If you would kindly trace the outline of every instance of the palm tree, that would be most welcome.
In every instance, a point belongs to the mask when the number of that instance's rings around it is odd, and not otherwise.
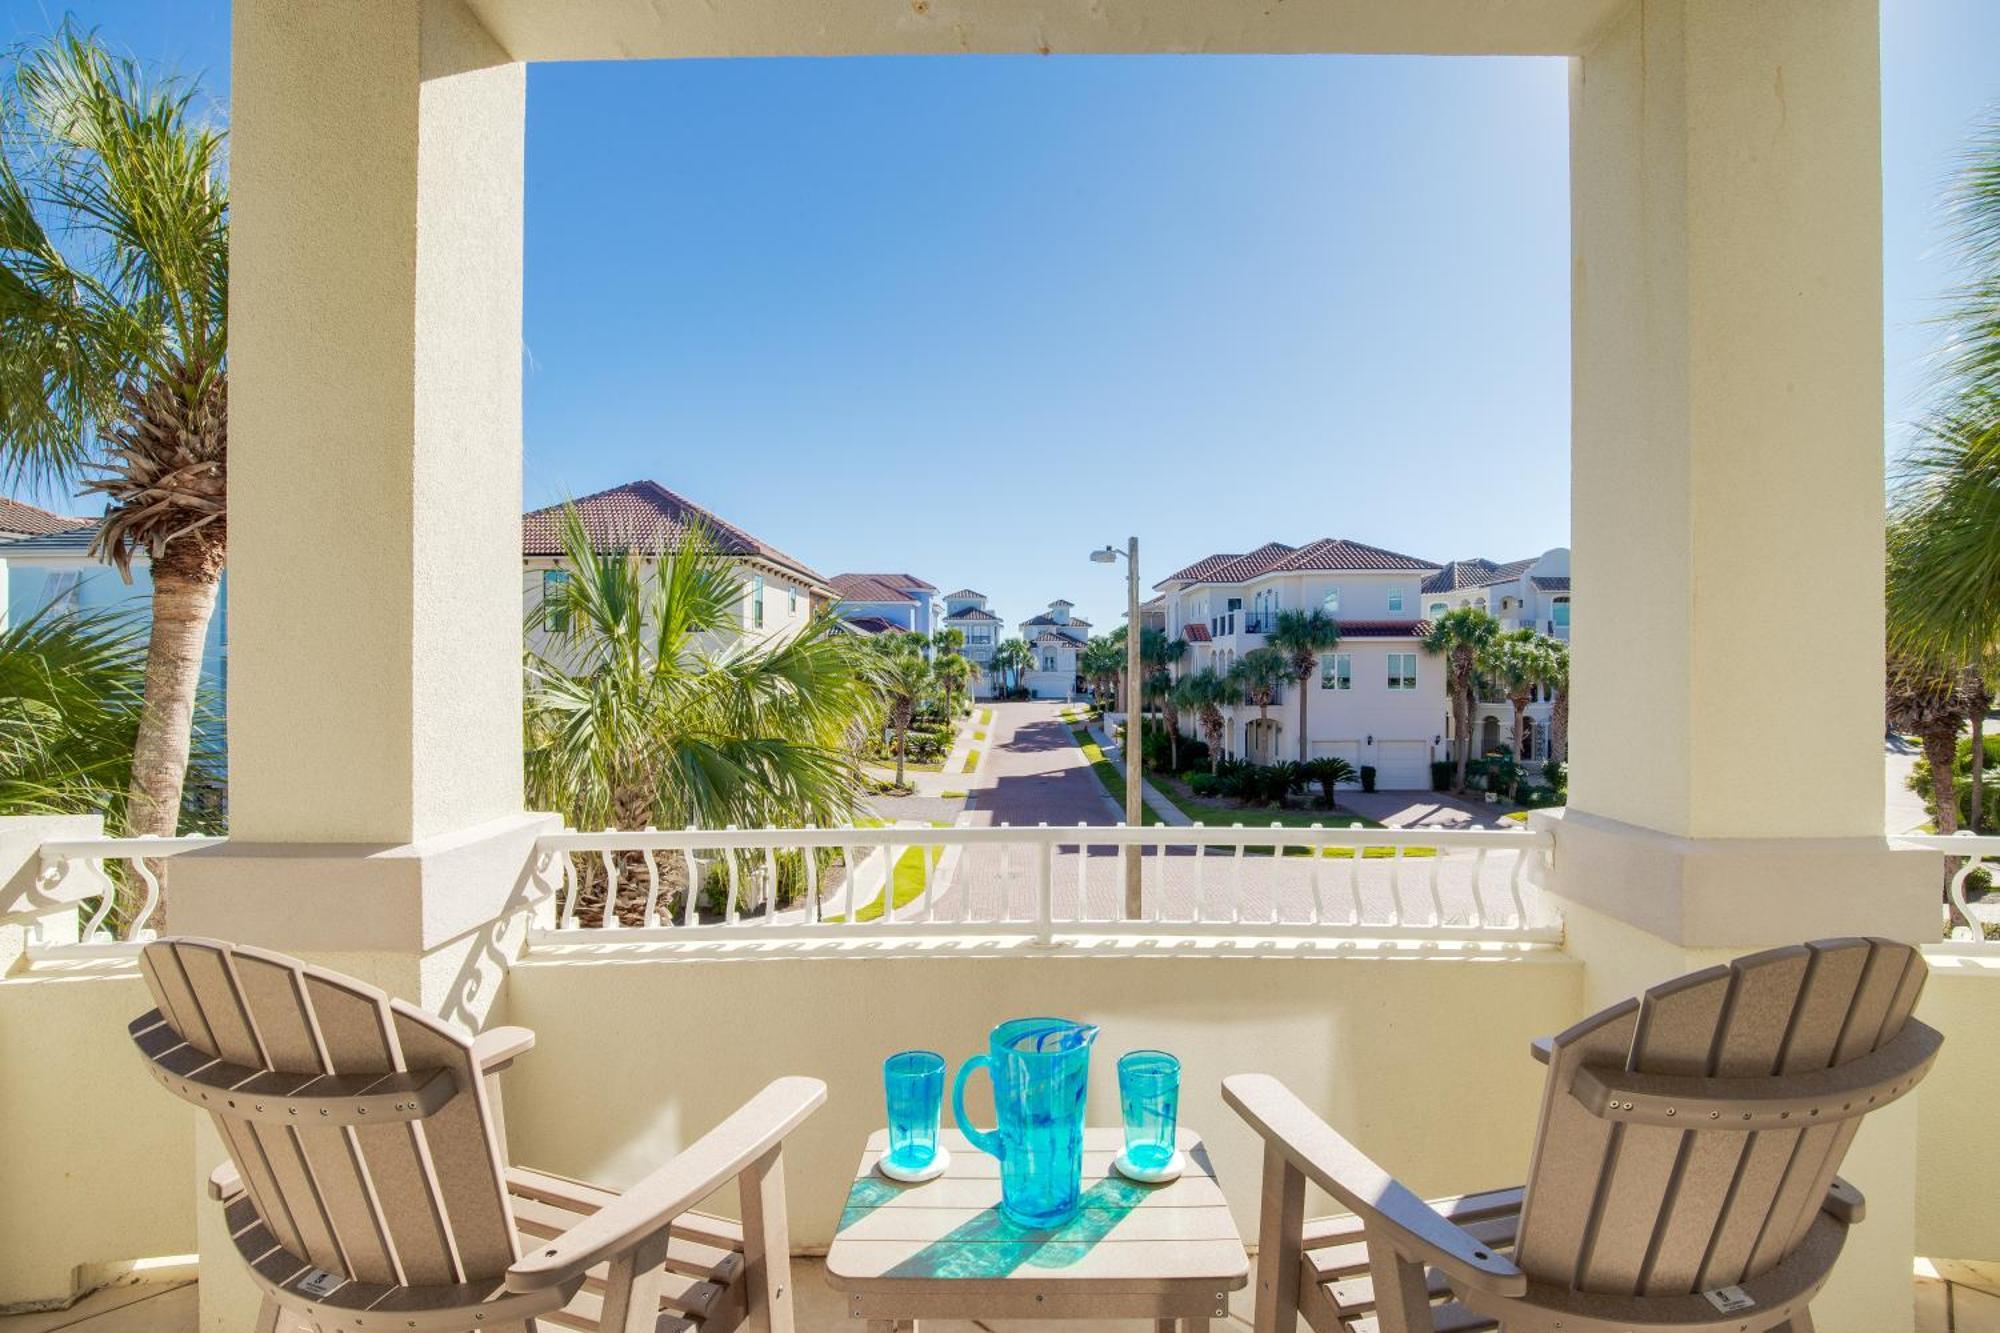
[[[1548,755],[1550,760],[1559,763],[1567,760],[1567,733],[1569,708],[1570,654],[1568,644],[1559,639],[1548,637],[1543,639],[1539,662],[1541,673],[1539,683],[1551,699]]]
[[[1472,715],[1476,701],[1476,684],[1481,657],[1500,632],[1500,623],[1481,607],[1460,607],[1448,611],[1434,620],[1422,644],[1426,651],[1446,658],[1449,694],[1452,702],[1456,745],[1455,790],[1462,795],[1465,790],[1467,765],[1470,757]]]
[[[1888,660],[1886,676],[1886,721],[1891,730],[1917,737],[1923,749],[1931,783],[1936,831],[1949,836],[1958,829],[1958,806],[1955,785],[1955,755],[1958,738],[1968,718],[1971,703],[1962,671],[1951,666],[1892,656]],[[1944,873],[1946,887],[1959,866],[1959,858],[1947,857]],[[1980,934],[1978,923],[1968,922],[1976,939]]]
[[[995,649],[993,664],[1009,680],[1009,689],[1019,689],[1023,673],[1033,669],[1035,660],[1033,650],[1024,639],[1016,637],[1002,641]]]
[[[1094,637],[1086,642],[1080,660],[1080,671],[1095,696],[1101,700],[1104,694],[1116,692],[1125,664],[1125,655],[1122,643],[1107,635]]]
[[[1324,795],[1325,807],[1330,810],[1336,807],[1335,793],[1338,785],[1354,781],[1356,777],[1355,770],[1345,759],[1332,756],[1322,756],[1313,759],[1301,766],[1301,777],[1307,782],[1319,785]]]
[[[904,786],[908,732],[917,709],[938,684],[931,662],[925,659],[917,641],[907,636],[882,636],[874,641],[880,653],[877,680],[880,697],[896,739],[896,785]]]
[[[698,532],[658,560],[636,551],[596,552],[577,513],[565,512],[561,533],[570,576],[560,594],[531,611],[528,624],[548,646],[528,654],[525,708],[527,797],[533,808],[558,810],[576,828],[775,826],[840,822],[859,811],[861,783],[848,740],[875,708],[874,656],[824,615],[793,636],[752,639],[737,633],[743,591],[738,568]],[[633,853],[610,891],[640,885],[644,854]]]
[[[1179,712],[1175,686],[1179,666],[1189,651],[1189,644],[1177,635],[1171,639],[1162,631],[1148,629],[1142,634],[1141,645],[1142,661],[1146,667],[1149,692],[1160,702],[1170,747],[1170,760],[1174,771],[1178,772]]]
[[[1225,724],[1221,708],[1241,702],[1241,691],[1236,682],[1218,673],[1211,667],[1182,677],[1175,689],[1176,700],[1179,707],[1195,714],[1209,749],[1212,773],[1219,766],[1222,736]]]
[[[177,833],[194,729],[204,637],[216,603],[226,547],[227,194],[221,133],[190,121],[191,87],[147,81],[134,63],[113,59],[95,40],[67,26],[17,63],[0,94],[0,465],[0,481],[55,488],[94,472],[84,487],[108,497],[105,521],[92,547],[128,579],[134,551],[148,555],[153,588],[151,634],[123,823],[130,834]]]
[[[1318,672],[1320,655],[1336,647],[1340,639],[1339,623],[1323,610],[1315,608],[1309,611],[1291,610],[1278,612],[1272,631],[1266,636],[1266,645],[1287,657],[1298,686],[1298,759],[1303,764],[1308,757],[1308,706],[1310,680]]]
[[[955,627],[948,627],[932,633],[931,645],[942,654],[959,654],[965,645],[965,636],[963,631]]]
[[[1292,676],[1292,667],[1285,654],[1275,648],[1267,646],[1250,650],[1230,666],[1228,676],[1236,685],[1244,700],[1259,707],[1260,731],[1268,721],[1268,708],[1274,701],[1285,680]]]
[[[954,719],[957,715],[959,694],[970,686],[973,675],[973,664],[961,655],[946,651],[934,661],[932,669],[938,686],[943,696],[947,717]]]
[[[1478,674],[1502,691],[1512,708],[1511,742],[1513,755],[1518,759],[1526,758],[1524,739],[1527,712],[1543,671],[1541,663],[1541,636],[1529,628],[1499,634],[1480,656]]]

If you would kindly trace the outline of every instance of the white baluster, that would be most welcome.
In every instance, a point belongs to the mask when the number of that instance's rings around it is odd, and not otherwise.
[[[738,917],[739,876],[740,855],[736,848],[732,847],[726,851],[728,866],[728,887],[725,911],[725,919],[728,924],[736,924]],[[733,823],[726,825],[726,832],[738,832],[738,826]]]

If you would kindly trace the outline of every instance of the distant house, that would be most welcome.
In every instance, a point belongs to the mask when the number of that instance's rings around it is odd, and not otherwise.
[[[935,585],[907,573],[848,573],[835,574],[830,581],[836,595],[833,614],[850,621],[881,620],[927,639],[942,626],[942,610]]]
[[[142,548],[132,551],[129,583],[112,567],[90,552],[102,519],[65,519],[61,528],[0,543],[0,563],[4,563],[5,604],[0,604],[0,614],[10,605],[18,618],[52,605],[58,610],[113,611],[129,614],[136,634],[150,632],[152,592],[149,560]],[[208,626],[203,648],[202,681],[220,705],[227,682],[227,574],[218,586],[216,605]]]
[[[596,551],[636,550],[650,557],[675,550],[692,534],[701,531],[712,546],[736,565],[744,593],[736,616],[740,633],[757,638],[799,633],[809,622],[816,608],[830,603],[836,594],[826,578],[802,562],[654,481],[638,480],[572,501]],[[562,542],[563,505],[553,505],[522,516],[524,613],[554,597],[571,575]]]
[[[1559,546],[1540,555],[1501,564],[1479,558],[1451,562],[1422,585],[1425,614],[1432,619],[1460,606],[1478,606],[1497,618],[1507,630],[1527,629],[1567,642],[1571,631],[1570,550]],[[1485,697],[1499,692],[1483,681],[1473,723],[1473,739],[1480,754],[1512,743],[1513,712],[1510,700]],[[1551,700],[1537,688],[1526,711],[1522,757],[1537,760],[1548,758]]]
[[[976,697],[991,697],[998,689],[993,658],[1004,624],[990,609],[985,595],[966,588],[945,595],[943,624],[946,629],[957,629],[965,636],[963,655],[977,666],[980,671],[974,687]]]
[[[8,547],[21,539],[54,534],[81,526],[91,526],[91,520],[60,515],[20,501],[0,496],[0,629],[7,627],[10,587],[7,559]],[[31,611],[35,604],[15,603]]]
[[[1088,637],[1090,622],[1072,617],[1073,603],[1059,599],[1050,603],[1046,611],[1021,622],[1018,632],[1035,653],[1035,668],[1023,674],[1021,684],[1033,698],[1071,698],[1076,691],[1079,655]]]

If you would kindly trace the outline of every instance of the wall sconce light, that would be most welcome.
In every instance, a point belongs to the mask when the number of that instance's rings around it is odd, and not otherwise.
[[[1372,735],[1366,737],[1366,744],[1372,746],[1374,743],[1374,739]]]
[[[1433,745],[1439,745],[1442,741],[1441,735],[1434,736]]]

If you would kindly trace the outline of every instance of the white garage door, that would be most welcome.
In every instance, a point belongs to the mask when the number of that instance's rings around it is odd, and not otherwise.
[[[1332,740],[1328,741],[1312,741],[1310,748],[1310,758],[1330,757],[1344,759],[1356,770],[1357,777],[1354,783],[1347,785],[1358,785],[1358,772],[1361,762],[1361,744],[1359,740]]]
[[[1386,790],[1428,790],[1431,786],[1429,768],[1429,744],[1423,741],[1398,741],[1384,740],[1377,743],[1377,787]]]

